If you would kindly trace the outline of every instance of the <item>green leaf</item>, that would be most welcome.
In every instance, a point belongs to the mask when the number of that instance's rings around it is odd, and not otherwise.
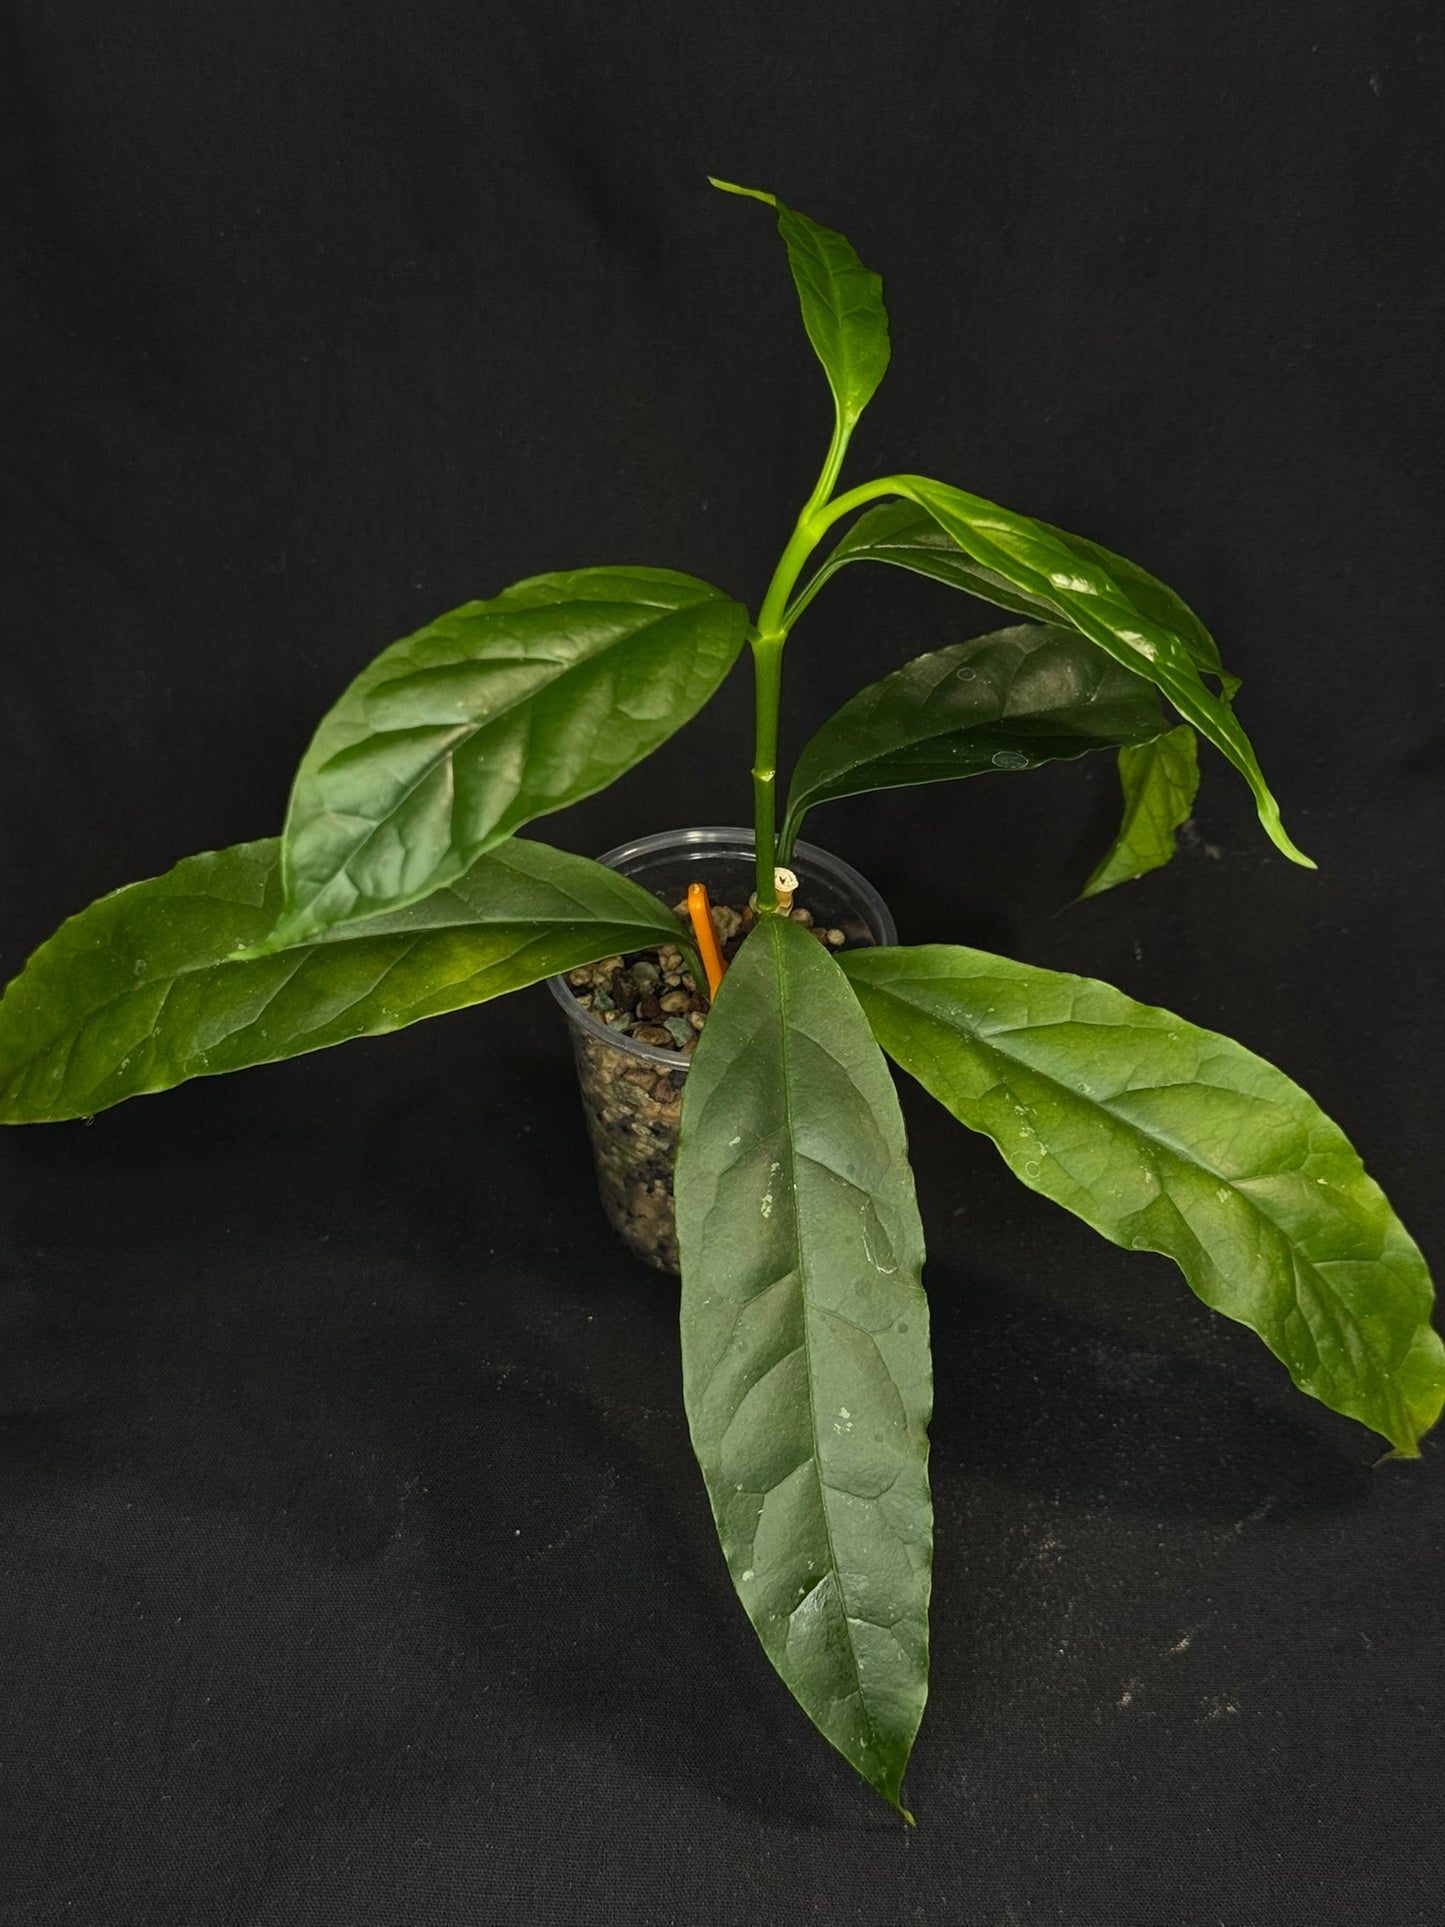
[[[1194,730],[1187,723],[1142,744],[1125,746],[1119,753],[1119,769],[1125,804],[1122,825],[1113,845],[1086,882],[1080,897],[1088,897],[1165,865],[1174,854],[1177,829],[1190,815],[1199,781]]]
[[[875,506],[857,519],[805,589],[799,601],[810,600],[837,569],[852,561],[875,561],[903,567],[1017,613],[1035,617],[1055,611],[1052,596],[1033,593],[973,559],[928,513],[906,499]],[[1084,563],[1099,567],[1127,592],[1133,604],[1156,624],[1176,634],[1200,672],[1218,677],[1227,700],[1238,690],[1240,680],[1223,669],[1216,642],[1195,613],[1176,593],[1133,562],[1084,538],[1036,521],[1035,526]]]
[[[657,748],[711,697],[740,651],[749,620],[742,606],[691,577],[663,570],[598,568],[530,578],[487,601],[468,603],[386,649],[360,674],[321,723],[297,772],[284,837],[285,908],[269,946],[280,948],[336,924],[414,903],[458,876],[525,822],[596,792]]]
[[[1430,1324],[1433,1291],[1423,1258],[1345,1137],[1301,1088],[1242,1046],[1090,979],[1056,973],[960,947],[928,946],[851,952],[840,960],[884,1049],[967,1127],[990,1136],[1022,1182],[1076,1214],[1113,1243],[1172,1257],[1202,1301],[1255,1331],[1305,1392],[1378,1431],[1409,1457],[1445,1403],[1445,1349]]]
[[[685,1089],[675,1190],[681,1259],[684,1390],[692,1435],[735,1586],[773,1664],[821,1732],[894,1806],[926,1694],[931,1515],[926,1469],[931,1390],[926,1301],[919,1280],[924,1251],[898,1104],[890,1076],[848,986],[817,940],[788,918],[764,917],[729,969],[697,1048]]]
[[[1083,558],[1042,525],[944,484],[921,477],[894,476],[887,485],[925,509],[954,541],[978,562],[1043,602],[1056,618],[1069,624],[1124,664],[1155,683],[1180,715],[1218,748],[1239,771],[1253,792],[1260,821],[1279,851],[1303,867],[1317,867],[1293,843],[1283,828],[1276,802],[1264,780],[1251,745],[1227,702],[1206,687],[1184,639],[1142,611],[1100,563]]]
[[[784,861],[807,811],[823,801],[881,789],[1029,768],[1049,760],[1075,758],[1095,749],[1145,743],[1166,727],[1153,686],[1069,629],[1027,623],[920,656],[856,695],[821,726],[801,752],[791,783],[781,842]]]
[[[741,187],[709,176],[711,183],[724,191],[758,200],[778,211],[778,231],[785,243],[808,337],[827,376],[844,433],[850,432],[882,379],[890,360],[890,344],[880,276],[864,267],[847,238],[783,204],[768,192]]]
[[[34,955],[0,1000],[0,1123],[39,1122],[92,1114],[135,1095],[163,1090],[190,1078],[275,1061],[462,1008],[621,950],[678,939],[674,915],[643,889],[597,863],[531,842],[511,840],[425,902],[280,954],[236,962],[231,954],[271,929],[280,901],[279,842],[271,838],[185,859],[165,876],[118,889],[68,921]]]

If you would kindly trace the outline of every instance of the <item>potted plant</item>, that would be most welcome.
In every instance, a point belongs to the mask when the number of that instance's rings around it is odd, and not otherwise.
[[[932,1400],[921,1232],[888,1055],[966,1126],[991,1138],[1017,1177],[1121,1246],[1169,1255],[1204,1302],[1255,1330],[1302,1390],[1379,1432],[1396,1455],[1412,1456],[1445,1402],[1445,1365],[1424,1261],[1342,1133],[1290,1079],[1237,1044],[1094,982],[953,945],[898,946],[884,908],[855,874],[798,839],[807,814],[835,797],[1117,751],[1124,795],[1123,827],[1085,889],[1102,890],[1166,862],[1194,794],[1199,735],[1243,776],[1275,847],[1302,865],[1232,705],[1238,686],[1199,619],[1168,588],[1111,551],[938,481],[906,473],[840,488],[849,439],[890,358],[880,285],[843,237],[759,192],[776,213],[810,336],[836,403],[830,449],[755,614],[703,582],[661,569],[593,568],[532,578],[440,617],[365,667],[322,722],[297,771],[283,836],[202,855],[101,899],[42,944],[0,1002],[0,1118],[15,1123],[73,1118],[181,1082],[384,1032],[550,977],[571,1014],[594,1104],[614,1220],[659,1263],[680,1259],[683,1380],[691,1430],[733,1581],[769,1657],[818,1728],[894,1806],[924,1704],[931,1539],[926,1430]],[[843,566],[891,562],[993,602],[1021,621],[897,667],[844,704],[803,749],[778,818],[779,665],[794,624]],[[531,821],[596,791],[653,751],[706,703],[747,646],[757,683],[753,828],[648,839],[599,863],[517,835]]]

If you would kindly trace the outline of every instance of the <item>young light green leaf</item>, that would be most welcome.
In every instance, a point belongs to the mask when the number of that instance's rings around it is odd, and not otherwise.
[[[790,208],[765,191],[741,187],[709,176],[711,183],[724,191],[758,200],[778,211],[778,231],[785,244],[800,303],[806,332],[831,385],[843,433],[849,433],[883,378],[890,359],[888,327],[880,276],[864,267],[852,246],[843,236]]]
[[[926,1302],[920,1283],[923,1247],[897,1098],[886,1066],[838,966],[811,935],[787,918],[764,917],[726,974],[686,1081],[676,1179],[684,1386],[692,1435],[735,1586],[773,1664],[821,1732],[895,1806],[926,1693],[931,1536],[926,1430],[932,1404]]]
[[[269,948],[283,948],[336,924],[403,907],[451,881],[523,824],[595,792],[649,754],[695,714],[717,688],[741,649],[749,618],[742,606],[692,577],[661,570],[594,568],[530,578],[491,599],[467,604],[386,649],[358,676],[320,725],[296,775],[284,837],[285,904]]]
[[[973,559],[927,512],[905,499],[884,503],[866,511],[850,528],[799,597],[798,606],[812,599],[828,578],[849,561],[876,561],[906,568],[1014,612],[1035,617],[1055,612],[1052,597],[1031,592]],[[1223,668],[1215,640],[1191,608],[1172,590],[1130,560],[1084,538],[1037,521],[1035,526],[1087,565],[1101,567],[1151,621],[1178,636],[1199,671],[1219,678],[1225,698],[1231,700],[1241,684]]]
[[[0,1123],[41,1122],[92,1114],[135,1095],[160,1091],[191,1078],[276,1061],[465,1007],[623,949],[678,940],[676,916],[641,888],[596,862],[514,838],[426,901],[276,955],[236,962],[231,954],[269,931],[281,901],[280,842],[270,839],[188,858],[164,876],[115,891],[65,923],[36,953],[0,999]]]
[[[801,752],[791,782],[781,841],[784,862],[808,810],[821,802],[881,789],[962,778],[982,773],[1028,769],[1048,760],[1075,758],[1095,749],[1145,743],[1166,727],[1154,687],[1070,629],[1025,623],[920,656],[857,694],[821,726]]]
[[[1303,1391],[1374,1429],[1411,1457],[1445,1403],[1445,1348],[1431,1326],[1432,1286],[1421,1255],[1345,1137],[1301,1088],[1244,1047],[1093,980],[1047,971],[960,946],[860,950],[840,960],[884,1049],[967,1127],[992,1137],[1017,1177],[1121,1246],[1169,1255],[1204,1303],[1256,1331]]]
[[[1252,790],[1261,823],[1280,852],[1304,868],[1317,867],[1294,844],[1282,826],[1278,806],[1265,782],[1252,747],[1226,700],[1208,690],[1183,638],[1145,613],[1102,564],[1076,553],[1042,525],[942,483],[916,476],[889,477],[889,486],[927,511],[948,535],[977,562],[1042,601],[1056,618],[1070,625],[1127,666],[1155,683],[1184,721],[1189,722],[1231,761]]]
[[[1185,723],[1144,743],[1124,746],[1119,752],[1119,770],[1124,799],[1124,816],[1118,836],[1081,891],[1081,898],[1094,895],[1166,864],[1174,854],[1177,831],[1192,809],[1199,779],[1195,734]]]

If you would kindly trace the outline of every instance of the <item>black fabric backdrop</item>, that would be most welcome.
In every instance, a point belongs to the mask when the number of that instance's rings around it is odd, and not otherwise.
[[[1427,4],[759,7],[397,5],[8,2],[4,9],[5,449],[4,972],[73,909],[189,853],[277,830],[291,769],[322,709],[379,646],[454,604],[545,568],[636,561],[690,570],[754,602],[825,444],[828,409],[766,214],[707,189],[705,170],[759,183],[845,230],[886,279],[896,353],[848,472],[932,472],[1135,555],[1202,609],[1247,680],[1240,707],[1317,877],[1272,855],[1239,782],[1211,755],[1193,833],[1169,872],[1068,909],[1115,815],[1110,759],[832,808],[812,830],[878,882],[908,940],[958,939],[1096,975],[1240,1038],[1289,1070],[1343,1121],[1427,1250],[1445,1254],[1439,1179],[1441,919],[1440,29]],[[409,1032],[4,1140],[0,1920],[8,1927],[451,1927],[451,1923],[777,1921],[1096,1927],[1416,1926],[1441,1920],[1443,1457],[1373,1469],[1374,1440],[1295,1395],[1257,1342],[1206,1313],[1163,1260],[1126,1257],[1013,1185],[990,1149],[905,1092],[927,1229],[938,1377],[934,1690],[908,1785],[920,1827],[909,1835],[805,1724],[758,1651],[728,1588],[681,1418],[673,1288],[616,1249],[596,1209],[564,1037],[544,990]],[[801,625],[788,657],[788,746],[861,683],[920,649],[991,626],[988,611],[894,572],[851,571]],[[711,708],[647,766],[538,833],[582,852],[677,823],[746,819],[749,679],[742,668]]]

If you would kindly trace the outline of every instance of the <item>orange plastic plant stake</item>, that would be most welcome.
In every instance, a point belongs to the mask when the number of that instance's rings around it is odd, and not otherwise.
[[[687,900],[689,914],[708,981],[710,995],[715,998],[726,968],[719,947],[711,915],[711,908],[706,886],[699,881],[689,885]]]

